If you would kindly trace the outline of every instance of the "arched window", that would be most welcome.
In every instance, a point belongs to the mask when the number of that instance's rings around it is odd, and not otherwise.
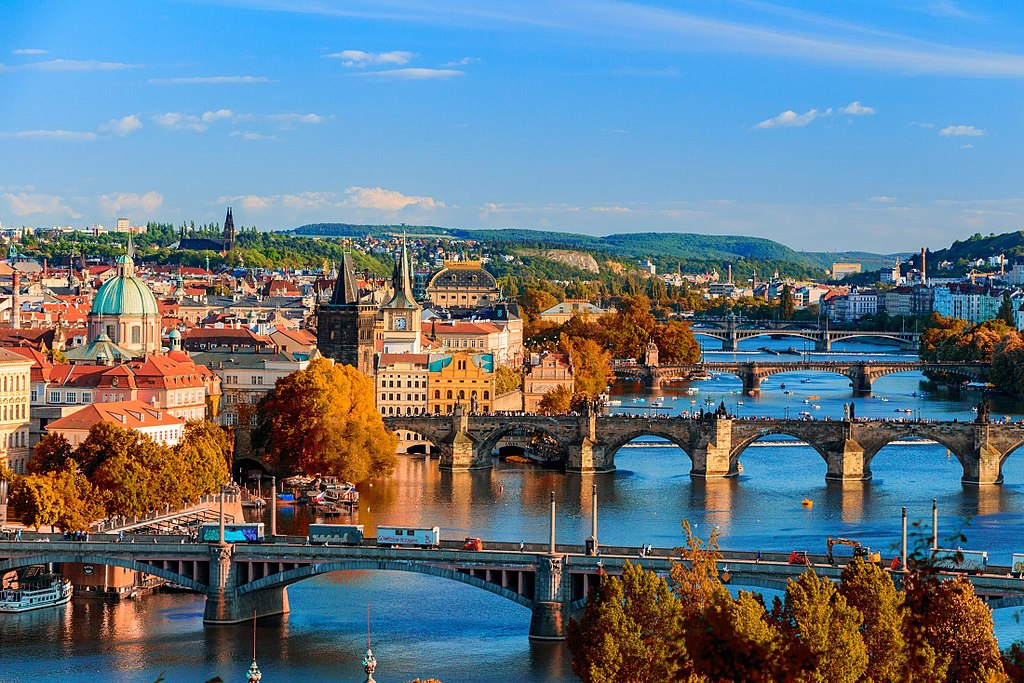
[[[477,390],[472,390],[471,394],[471,398],[475,399],[478,398],[478,394]]]
[[[483,399],[485,400],[489,400],[489,392],[488,390],[484,390],[483,393]]]
[[[452,390],[448,390],[447,393],[446,398],[450,400],[451,399],[453,398]]]
[[[440,390],[435,390],[434,395],[434,399],[440,399],[441,395]]]
[[[461,399],[465,399],[465,391],[463,390],[459,390],[458,394],[458,398]]]

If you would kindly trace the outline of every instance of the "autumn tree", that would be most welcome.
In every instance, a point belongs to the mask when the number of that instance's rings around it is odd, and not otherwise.
[[[183,493],[192,501],[202,495],[218,491],[230,478],[231,456],[231,444],[226,432],[219,426],[205,420],[187,422],[183,439],[174,447],[182,469],[182,478],[187,487]]]
[[[33,449],[33,455],[26,465],[26,469],[29,473],[36,474],[57,471],[63,468],[67,462],[73,458],[73,448],[61,433],[48,433],[40,439]]]
[[[53,477],[45,474],[30,474],[15,478],[9,493],[9,505],[14,512],[21,520],[24,525],[38,529],[42,526],[55,526],[61,514],[61,500],[54,487]]]
[[[495,395],[500,396],[521,388],[523,379],[521,370],[517,367],[503,366],[499,366],[495,371]]]
[[[58,498],[59,508],[55,524],[63,530],[78,531],[87,531],[92,523],[103,515],[102,494],[78,469],[74,460],[68,460],[62,469],[48,474],[54,491]]]
[[[573,396],[573,392],[565,385],[560,385],[544,393],[537,407],[538,412],[551,415],[565,414],[571,409]]]
[[[599,322],[603,326],[606,344],[611,350],[615,358],[640,358],[643,353],[657,323],[651,311],[651,300],[641,293],[621,298],[616,312],[602,316]]]
[[[869,659],[867,673],[867,678],[872,681],[904,681],[903,673],[908,665],[908,647],[903,634],[905,621],[902,595],[897,590],[890,575],[875,564],[855,559],[843,568],[839,591],[850,606],[860,612],[862,619],[861,632]]]
[[[1016,329],[1016,308],[1010,294],[1010,290],[1006,290],[1003,295],[1000,307],[997,313],[997,319],[1001,320],[1009,327]]]
[[[573,670],[583,683],[618,683],[624,681],[668,681],[679,680],[680,663],[686,661],[681,628],[681,605],[664,580],[652,572],[626,562],[622,578],[602,577],[599,586],[591,595],[580,621],[570,620],[567,630],[567,644],[571,654]]]
[[[1024,340],[1020,333],[1009,333],[999,342],[993,351],[989,378],[1000,390],[1011,394],[1019,394],[1024,393]]]
[[[969,327],[970,323],[963,319],[942,316],[938,313],[932,313],[926,327],[923,331],[920,340],[919,354],[922,359],[930,361],[937,360],[935,354],[938,347],[950,338],[954,338]]]
[[[252,440],[278,472],[332,475],[353,482],[391,476],[396,465],[397,437],[386,429],[376,408],[372,381],[353,367],[317,358],[305,368],[281,379],[260,405],[258,425]]]
[[[685,546],[679,549],[681,561],[673,563],[670,573],[670,579],[673,591],[680,600],[685,616],[691,617],[702,612],[713,596],[723,585],[719,574],[718,565],[722,558],[718,545],[718,531],[713,529],[706,541],[696,536],[693,532],[688,520],[684,520],[682,524],[685,540]]]
[[[809,571],[788,582],[784,602],[776,598],[772,616],[783,638],[780,660],[782,664],[780,679],[805,683],[853,683],[860,680],[867,668],[868,657],[864,641],[859,631],[862,620],[860,613],[846,602],[830,579]]]
[[[559,343],[559,348],[561,352],[567,355],[572,366],[575,392],[593,398],[605,391],[606,387],[613,381],[614,377],[611,367],[611,353],[592,338],[570,337],[563,335]]]
[[[701,353],[700,347],[688,323],[677,321],[669,321],[662,324],[656,325],[652,332],[652,336],[658,348],[659,354],[659,364],[683,364],[696,362],[700,359]]]
[[[712,594],[703,611],[685,622],[686,648],[695,674],[703,680],[725,683],[775,683],[779,678],[776,673],[778,666],[778,653],[781,642],[777,627],[769,618],[760,596],[742,590],[734,600],[725,588],[721,587]]]

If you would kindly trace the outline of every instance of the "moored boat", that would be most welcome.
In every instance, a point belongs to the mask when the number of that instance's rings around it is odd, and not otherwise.
[[[21,613],[65,604],[70,601],[73,591],[71,582],[58,575],[52,574],[39,574],[18,579],[18,588],[5,588],[0,591],[0,613]]]

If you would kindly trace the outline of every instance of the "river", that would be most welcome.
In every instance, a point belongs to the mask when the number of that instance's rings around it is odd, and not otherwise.
[[[931,499],[939,500],[941,539],[962,531],[969,540],[955,544],[990,551],[990,563],[1007,564],[1013,551],[1024,551],[1018,532],[1024,519],[1024,454],[1011,455],[1004,466],[1005,484],[981,489],[961,486],[962,468],[940,445],[912,443],[887,445],[872,462],[873,480],[861,483],[825,483],[825,462],[812,448],[771,436],[742,455],[743,474],[727,480],[691,480],[687,455],[665,443],[635,442],[618,451],[615,474],[576,476],[498,462],[491,472],[441,474],[435,460],[402,456],[395,476],[387,483],[361,487],[362,508],[350,520],[372,530],[377,524],[441,526],[443,537],[545,541],[549,491],[556,492],[559,542],[580,542],[589,533],[591,483],[599,485],[599,536],[603,543],[679,545],[681,519],[689,519],[700,536],[718,528],[723,548],[824,552],[826,536],[853,537],[891,557],[898,545],[901,505],[930,532]],[[311,579],[289,587],[291,611],[286,617],[261,620],[257,632],[258,660],[266,681],[363,681],[360,660],[366,645],[366,607],[371,604],[373,648],[380,663],[376,678],[383,682],[435,676],[446,683],[481,681],[575,681],[564,646],[533,644],[527,639],[530,611],[489,593],[438,578],[397,572],[343,572]],[[242,680],[252,656],[252,632],[248,626],[203,628],[201,596],[160,594],[117,604],[76,599],[66,607],[0,618],[0,682],[45,680],[118,681],[199,681],[218,675],[227,680]],[[739,380],[728,375],[697,383],[695,397],[670,388],[659,395],[670,413],[721,401],[742,415],[794,416],[805,409],[815,417],[841,418],[843,402],[855,401],[857,416],[890,418],[910,415],[931,419],[973,420],[978,394],[937,391],[912,372],[876,380],[873,397],[851,399],[847,378],[819,373],[789,373],[764,380],[760,397],[741,396]],[[641,394],[636,386],[622,385],[612,393],[622,412],[647,411],[655,396]],[[1013,610],[996,611],[997,632],[1003,645],[1024,636]],[[814,358],[894,358],[881,346],[850,343],[842,353]],[[279,509],[279,531],[302,532],[309,521],[302,507]],[[1024,409],[1017,401],[995,399],[992,415],[1020,419]],[[747,351],[736,354],[707,351],[707,360],[788,359]],[[791,341],[760,339],[750,345],[787,349]],[[805,497],[815,503],[809,510],[800,504]]]

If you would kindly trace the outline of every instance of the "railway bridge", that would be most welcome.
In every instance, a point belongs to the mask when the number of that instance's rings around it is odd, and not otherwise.
[[[861,396],[870,395],[873,381],[887,375],[906,372],[923,372],[940,373],[971,381],[987,381],[990,364],[983,362],[868,361],[787,361],[767,362],[753,361],[713,362],[673,365],[650,365],[621,361],[613,363],[613,371],[618,379],[639,379],[649,388],[659,388],[667,382],[698,377],[708,373],[734,374],[742,380],[744,393],[759,393],[762,380],[773,375],[791,372],[823,372],[841,375],[850,379],[854,395]]]
[[[383,418],[389,429],[410,429],[433,443],[440,456],[440,467],[449,471],[492,468],[492,452],[499,440],[515,430],[545,435],[560,448],[566,472],[607,472],[615,470],[615,453],[624,445],[639,437],[660,437],[676,445],[690,458],[690,476],[708,478],[736,476],[741,470],[740,460],[745,448],[766,435],[783,435],[805,442],[817,452],[827,465],[826,479],[842,481],[871,479],[871,461],[886,444],[909,439],[928,439],[945,446],[963,466],[962,483],[970,485],[988,485],[1002,483],[1002,464],[1024,441],[1024,423],[857,420],[810,420],[759,418],[742,419],[711,414],[700,417],[647,417],[585,413],[558,416],[470,414],[458,405],[451,416],[399,416]]]
[[[302,580],[335,571],[374,570],[414,572],[456,581],[493,593],[532,612],[529,635],[532,640],[563,640],[567,621],[584,607],[589,590],[599,582],[601,573],[620,574],[627,560],[666,576],[679,555],[675,549],[657,549],[643,557],[639,548],[602,546],[601,556],[586,555],[580,545],[531,544],[521,549],[518,543],[484,542],[485,551],[461,550],[461,542],[434,549],[380,547],[367,543],[357,546],[307,546],[294,537],[277,537],[264,544],[187,544],[167,536],[139,536],[137,543],[116,543],[99,535],[88,541],[65,541],[58,535],[30,535],[47,542],[0,542],[0,574],[32,565],[69,562],[124,567],[183,585],[205,595],[204,625],[226,625],[289,612],[287,586]],[[787,581],[806,571],[806,566],[789,564],[783,554],[725,551],[720,565],[723,581],[738,586],[784,589]],[[987,574],[970,577],[978,592],[995,607],[1024,604],[1024,581],[1008,576],[1009,568],[998,568]],[[823,556],[811,556],[812,568],[820,575],[837,579],[843,566],[828,564]]]

